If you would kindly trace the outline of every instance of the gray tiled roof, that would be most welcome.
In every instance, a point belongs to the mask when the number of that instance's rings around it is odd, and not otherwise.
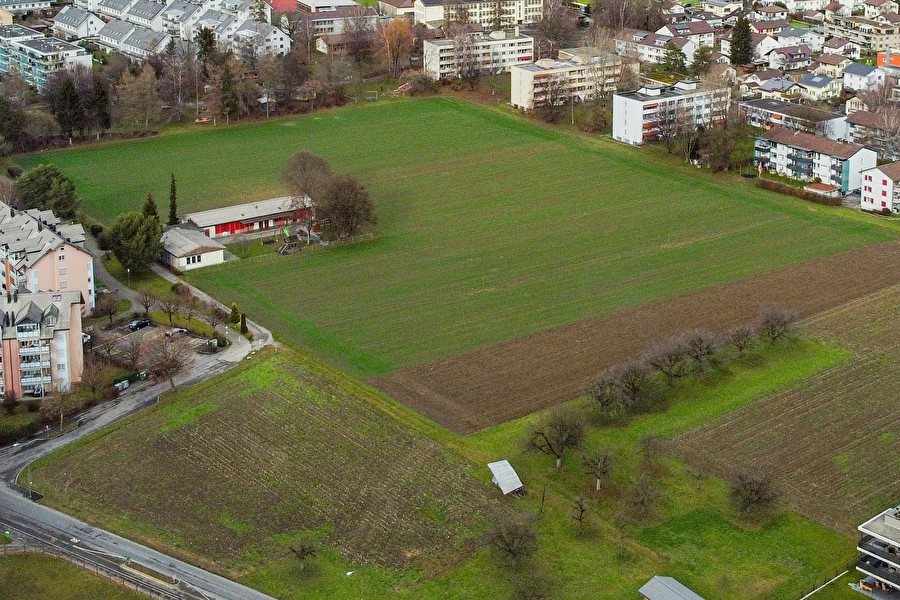
[[[150,0],[138,0],[127,12],[128,15],[134,17],[149,20],[153,19],[166,9],[166,5]]]
[[[157,32],[145,27],[137,27],[135,30],[123,43],[128,46],[147,52],[155,52],[168,36],[160,32]]]
[[[106,24],[98,33],[99,36],[109,38],[119,42],[126,38],[136,27],[134,24],[119,20],[113,19]]]
[[[105,8],[111,11],[119,12],[123,11],[128,7],[132,0],[100,0],[99,5],[100,9]]]
[[[852,63],[844,69],[844,73],[864,77],[869,75],[877,69],[873,66],[865,65],[858,63]]]
[[[76,28],[80,26],[91,17],[91,13],[73,6],[67,5],[62,8],[53,19],[54,22]]]

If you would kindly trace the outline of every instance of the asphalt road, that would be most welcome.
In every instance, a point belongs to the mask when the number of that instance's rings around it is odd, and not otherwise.
[[[140,581],[144,588],[163,597],[181,599],[262,600],[270,597],[232,581],[80,521],[29,499],[28,465],[39,458],[78,439],[139,411],[157,402],[159,396],[169,390],[168,383],[140,382],[127,389],[117,401],[101,404],[82,414],[84,424],[52,440],[42,440],[39,436],[0,450],[0,526],[25,539],[29,545],[38,544],[48,545],[81,561],[102,567],[127,581]],[[254,335],[253,344],[233,331],[228,332],[232,344],[224,351],[213,356],[198,355],[190,372],[175,382],[179,385],[189,385],[200,382],[227,370],[253,352],[273,342],[269,331],[248,322]],[[141,574],[125,564],[129,560],[170,578],[171,582]],[[24,470],[23,475],[18,486],[15,481]]]

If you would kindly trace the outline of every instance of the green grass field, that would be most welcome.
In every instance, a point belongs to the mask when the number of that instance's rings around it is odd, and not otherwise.
[[[539,548],[534,565],[553,579],[559,598],[617,600],[628,597],[654,573],[674,575],[706,597],[729,600],[794,600],[845,566],[854,554],[853,540],[780,509],[750,520],[733,510],[726,484],[663,456],[643,457],[640,440],[649,435],[672,436],[848,360],[846,353],[809,341],[782,349],[766,350],[745,362],[734,362],[708,382],[693,381],[681,386],[667,411],[640,415],[616,425],[591,428],[587,447],[605,443],[615,454],[614,478],[601,495],[593,496],[591,479],[582,474],[574,454],[557,475],[548,456],[522,452],[521,437],[530,416],[461,439],[327,366],[282,353],[261,356],[224,375],[165,399],[159,406],[38,462],[32,476],[46,503],[228,574],[279,598],[346,599],[368,597],[467,599],[507,597],[509,572],[485,549],[457,554],[459,546],[445,544],[448,531],[465,538],[478,530],[473,492],[488,484],[489,475],[483,464],[503,456],[512,460],[530,492],[524,499],[502,499],[492,487],[487,495],[502,507],[537,514],[542,490],[546,490],[546,507],[537,522]],[[612,518],[638,472],[650,470],[663,495],[652,516],[627,528],[627,557],[619,558]],[[302,573],[285,548],[304,534],[323,540],[323,553]],[[407,567],[389,568],[383,562],[391,548],[418,549],[417,539],[431,539],[433,551]],[[571,498],[580,493],[595,498],[586,535],[579,537],[569,516]],[[456,463],[428,450],[426,463],[414,461],[431,442],[452,449],[468,461],[461,479]],[[114,475],[125,470],[132,474],[127,491]],[[459,511],[465,504],[473,507],[463,521]]]
[[[18,555],[0,556],[0,595],[5,600],[33,600],[37,598],[44,600],[142,600],[145,596],[122,588],[111,581],[95,576],[80,568],[62,560],[45,555],[28,553]]]
[[[337,110],[299,117],[25,157],[22,164],[55,161],[74,181],[88,213],[106,221],[122,211],[138,208],[148,190],[165,199],[170,170],[179,180],[179,208],[184,212],[284,194],[276,175],[285,159],[300,147],[324,155],[335,169],[358,175],[373,193],[379,222],[375,241],[292,257],[271,255],[191,273],[187,278],[229,304],[233,301],[292,345],[315,348],[325,357],[362,375],[381,373],[554,326],[604,314],[894,237],[895,233],[823,208],[758,190],[735,178],[710,176],[655,152],[549,130],[522,119],[456,100],[437,98]]]

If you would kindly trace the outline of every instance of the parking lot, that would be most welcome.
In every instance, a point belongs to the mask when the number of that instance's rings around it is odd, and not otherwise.
[[[148,349],[153,348],[154,345],[167,343],[170,339],[166,334],[174,328],[151,325],[132,331],[127,323],[113,329],[100,332],[98,341],[96,334],[87,346],[100,356],[113,358],[118,362],[131,363],[137,347],[142,348],[138,351],[143,358],[149,354]],[[175,333],[174,336],[185,339],[191,349],[196,350],[207,341],[184,333]],[[150,365],[144,364],[140,370],[149,370]]]

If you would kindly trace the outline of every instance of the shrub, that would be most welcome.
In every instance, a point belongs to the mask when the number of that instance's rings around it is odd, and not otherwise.
[[[775,308],[767,308],[761,313],[759,329],[761,335],[773,344],[782,339],[789,339],[794,335],[796,327],[796,315],[787,311]]]
[[[90,226],[90,231],[93,236],[97,238],[103,233],[104,229],[102,225],[98,223],[96,223]]]
[[[7,173],[10,178],[15,179],[21,176],[23,172],[22,168],[16,165],[12,165],[7,167]]]
[[[756,181],[756,186],[768,190],[790,195],[812,202],[829,206],[840,206],[842,202],[840,197],[832,197],[805,190],[801,188],[770,180],[759,178]]]
[[[770,476],[743,472],[732,478],[731,487],[732,493],[743,512],[749,512],[757,508],[761,508],[777,500],[777,495]]]

